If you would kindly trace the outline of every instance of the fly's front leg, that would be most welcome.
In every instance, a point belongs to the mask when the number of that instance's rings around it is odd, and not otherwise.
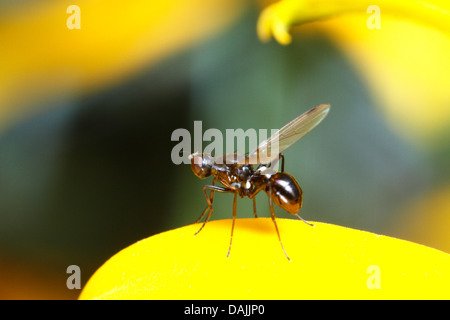
[[[213,212],[213,208],[212,204],[213,202],[214,192],[226,193],[230,192],[234,192],[234,190],[228,189],[223,187],[219,187],[212,185],[204,185],[203,189],[208,205],[200,217],[197,221],[201,219],[208,210],[209,210],[209,212],[204,222],[201,227],[195,234],[196,235],[200,232],[208,221],[211,216]],[[206,190],[207,189],[211,190],[211,194],[209,198],[207,195]]]
[[[214,196],[214,191],[211,191],[210,196],[209,198],[206,193],[205,187],[209,187],[204,185],[203,190],[207,202],[207,206],[202,213],[199,218],[192,223],[193,224],[195,224],[199,222],[203,217],[208,210],[209,209],[212,207],[212,204]],[[216,179],[214,179],[212,183],[212,186],[213,188],[216,181]],[[210,204],[211,202],[211,206]]]

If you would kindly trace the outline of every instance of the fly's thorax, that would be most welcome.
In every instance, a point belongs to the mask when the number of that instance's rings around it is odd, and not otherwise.
[[[277,174],[277,171],[274,170],[269,167],[264,166],[260,166],[256,171],[255,169],[255,173],[258,175],[264,176],[268,179],[270,179],[273,175]]]
[[[252,166],[247,164],[248,165],[240,165],[235,167],[234,172],[238,179],[242,181],[248,181],[254,173]]]
[[[243,194],[247,194],[246,190],[250,190],[252,188],[252,184],[251,180],[253,173],[253,171],[251,167],[243,166],[236,166],[230,170],[230,174],[228,176],[229,181],[231,181],[231,184],[234,190],[240,190]]]

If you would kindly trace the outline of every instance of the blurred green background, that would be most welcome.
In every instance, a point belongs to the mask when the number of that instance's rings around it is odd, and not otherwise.
[[[321,103],[331,103],[331,113],[315,130],[286,152],[286,171],[296,177],[304,192],[304,205],[299,214],[307,220],[331,223],[415,241],[448,252],[450,248],[448,235],[450,183],[449,121],[420,141],[413,127],[404,126],[405,118],[388,115],[366,75],[360,71],[333,35],[320,25],[295,30],[293,44],[282,46],[273,41],[265,45],[256,38],[255,26],[262,7],[259,2],[247,1],[245,5],[233,3],[235,13],[209,36],[202,36],[151,61],[143,59],[138,68],[130,67],[128,74],[110,72],[116,81],[97,80],[99,84],[80,85],[85,79],[66,70],[53,79],[56,70],[46,67],[37,73],[24,74],[24,79],[34,76],[34,81],[20,83],[11,98],[1,100],[3,109],[16,110],[12,117],[3,111],[5,119],[0,138],[0,298],[72,299],[78,297],[79,291],[66,289],[66,267],[75,264],[81,267],[83,285],[101,264],[119,250],[143,238],[193,222],[206,206],[202,186],[212,181],[196,179],[188,165],[174,165],[169,157],[176,143],[170,140],[173,130],[184,127],[193,133],[193,120],[201,120],[204,128],[278,129],[305,111]],[[213,219],[232,218],[232,196],[217,194]],[[9,90],[8,83],[14,79],[12,71],[17,60],[3,60],[5,72],[0,71],[0,99]],[[26,8],[29,3],[12,4],[7,1],[0,3],[4,18]],[[238,200],[238,218],[252,217],[252,200]],[[269,216],[267,197],[262,194],[257,197],[258,216]],[[23,43],[23,58],[35,54],[24,38]],[[174,27],[182,36],[191,32],[173,20]],[[12,20],[0,26],[0,34],[14,27]],[[58,82],[67,76],[71,85],[61,90]],[[440,108],[450,109],[450,82],[446,82],[448,104]],[[278,207],[276,211],[278,218],[291,218]],[[93,52],[91,64],[101,63],[101,59]],[[6,57],[13,46],[3,41]],[[99,50],[94,42],[88,42],[90,52]],[[426,105],[422,112],[434,112],[433,105]],[[87,34],[89,25],[81,20],[83,33]],[[61,18],[63,31],[67,15],[63,10]],[[221,16],[221,7],[210,12]],[[443,71],[445,81],[449,81],[447,71]],[[380,49],[379,55],[392,55]],[[422,75],[409,72],[407,77]],[[160,30],[170,35],[172,29]],[[73,56],[85,54],[74,50]],[[41,10],[53,10],[51,5]]]

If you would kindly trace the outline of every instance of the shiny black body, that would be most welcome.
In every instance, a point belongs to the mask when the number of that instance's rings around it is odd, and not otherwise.
[[[256,210],[255,197],[260,191],[264,191],[268,196],[271,215],[281,246],[286,256],[290,260],[283,246],[275,219],[274,204],[279,206],[299,219],[312,226],[297,214],[302,205],[302,191],[295,178],[284,172],[284,156],[280,153],[290,147],[312,130],[326,117],[330,109],[330,104],[321,104],[307,111],[290,122],[276,132],[268,139],[260,143],[256,149],[247,156],[233,153],[217,157],[207,154],[195,153],[190,156],[192,170],[196,176],[203,179],[210,176],[214,176],[212,184],[203,187],[204,194],[208,205],[196,222],[200,221],[203,216],[208,212],[205,221],[196,234],[201,231],[213,212],[213,201],[215,192],[234,194],[233,207],[233,218],[230,243],[227,258],[230,253],[236,215],[236,206],[237,196],[253,199],[254,214],[257,218]],[[272,169],[281,158],[281,171],[276,172]],[[223,186],[215,186],[216,181]],[[206,190],[210,190],[209,197]]]
[[[236,214],[236,199],[238,194],[241,198],[246,197],[253,199],[253,205],[255,218],[257,217],[256,208],[255,197],[260,191],[264,191],[267,195],[269,199],[269,205],[272,219],[274,223],[280,243],[287,258],[290,260],[282,244],[275,218],[275,213],[273,208],[273,204],[278,205],[289,213],[294,215],[299,219],[307,223],[297,214],[302,205],[302,191],[294,177],[289,174],[284,172],[284,156],[280,154],[278,160],[281,159],[281,171],[276,172],[270,168],[270,165],[266,166],[260,165],[256,168],[245,160],[243,165],[238,160],[230,161],[230,155],[226,155],[216,158],[208,154],[193,154],[191,157],[191,167],[194,173],[200,178],[205,178],[212,175],[214,177],[212,185],[207,185],[203,187],[206,200],[208,204],[202,214],[196,222],[200,221],[207,211],[208,214],[203,224],[196,234],[200,232],[212,214],[213,210],[213,206],[214,192],[227,193],[234,193],[233,212],[233,220],[229,251],[227,257],[230,253]],[[231,159],[243,159],[238,155],[232,155]],[[219,182],[222,186],[216,186],[215,182]],[[210,195],[208,196],[206,190],[210,189]]]

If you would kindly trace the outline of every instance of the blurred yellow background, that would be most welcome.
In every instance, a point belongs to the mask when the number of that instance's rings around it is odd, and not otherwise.
[[[203,128],[276,129],[317,104],[330,103],[333,108],[326,120],[313,132],[286,152],[286,170],[297,178],[304,192],[304,206],[300,213],[306,219],[326,222],[402,238],[449,252],[450,189],[450,38],[448,33],[400,16],[392,17],[381,12],[381,29],[368,29],[366,11],[294,27],[292,43],[286,47],[275,42],[261,43],[256,34],[257,16],[270,1],[135,1],[128,3],[116,1],[78,1],[81,29],[69,30],[67,25],[69,1],[26,1],[0,1],[0,299],[72,299],[79,295],[79,290],[68,290],[66,268],[73,263],[81,267],[83,284],[106,259],[124,247],[148,236],[193,222],[206,206],[201,186],[210,182],[197,180],[187,165],[174,166],[170,158],[172,148],[171,133],[178,128],[193,130],[193,120],[203,120]],[[232,199],[226,195],[217,195],[213,219],[231,218]],[[250,199],[238,200],[238,217],[251,217],[253,213]],[[259,196],[257,206],[261,216],[269,216],[266,196]],[[277,208],[277,216],[285,218],[289,215]]]

